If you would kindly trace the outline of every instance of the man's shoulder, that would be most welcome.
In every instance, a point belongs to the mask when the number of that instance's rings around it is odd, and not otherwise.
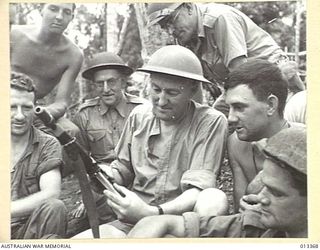
[[[131,113],[130,112],[130,117],[135,117],[135,119],[141,119],[139,120],[147,119],[153,116],[152,109],[152,104],[150,102],[146,101],[143,104],[139,105],[138,105],[134,108],[133,109]]]
[[[33,127],[33,131],[34,133],[35,139],[39,141],[40,144],[47,144],[45,143],[57,144],[57,146],[61,146],[60,145],[57,139],[53,136],[46,133],[42,131],[37,128]]]
[[[145,99],[140,97],[127,93],[125,93],[125,95],[127,99],[127,103],[135,104],[137,105],[146,103],[148,101]]]
[[[99,105],[100,101],[100,98],[99,97],[95,97],[95,98],[86,99],[82,104],[80,104],[78,111],[79,113],[96,106]]]
[[[12,25],[11,28],[10,32],[11,36],[11,39],[15,39],[19,38],[19,39],[23,38],[25,39],[34,40],[31,38],[35,36],[36,26],[34,25]]]
[[[83,54],[80,48],[71,40],[67,36],[63,34],[64,45],[66,46],[67,54],[73,57],[71,58],[74,62],[75,59],[81,59],[83,58]]]
[[[203,21],[204,25],[210,27],[212,29],[216,21],[219,17],[233,16],[235,12],[237,12],[238,11],[234,8],[230,6],[225,4],[209,3],[208,4],[204,4],[201,8],[201,10],[203,14]]]
[[[227,119],[223,113],[219,111],[212,107],[205,105],[200,104],[193,101],[192,102],[195,108],[195,112],[194,110],[195,115],[206,120],[219,119],[221,119],[227,121]]]

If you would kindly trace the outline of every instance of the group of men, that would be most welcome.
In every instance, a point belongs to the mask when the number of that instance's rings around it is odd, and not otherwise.
[[[105,175],[114,181],[114,191],[108,190],[94,194],[100,224],[99,229],[101,238],[148,237],[307,237],[307,204],[306,133],[304,125],[287,121],[283,116],[289,91],[295,93],[305,88],[296,73],[288,74],[282,69],[292,65],[270,36],[242,13],[227,5],[213,3],[202,6],[190,3],[150,3],[148,9],[149,26],[158,23],[175,37],[179,45],[164,46],[151,55],[150,59],[139,71],[150,74],[150,101],[124,92],[128,77],[134,72],[119,56],[111,52],[98,53],[91,58],[82,72],[82,77],[94,83],[98,97],[86,100],[80,106],[72,122],[63,116],[68,106],[68,101],[82,64],[82,52],[63,33],[74,16],[75,4],[49,3],[42,5],[42,22],[40,26],[11,27],[11,154],[11,238],[63,238],[73,236],[67,233],[67,211],[62,201],[58,199],[61,188],[61,170],[64,164],[62,154],[63,149],[40,120],[34,117],[33,108],[57,86],[57,92],[55,102],[45,107],[52,119],[72,135],[98,163]],[[226,194],[217,188],[216,181],[227,150],[234,181],[234,215],[228,215],[228,203]],[[211,84],[221,82],[214,89],[222,92],[213,108],[192,100],[202,89],[201,84]],[[79,225],[74,238],[93,237],[87,223],[73,223]],[[72,214],[75,220],[86,220],[86,208],[82,203]],[[230,136],[228,126],[233,127],[235,131]]]

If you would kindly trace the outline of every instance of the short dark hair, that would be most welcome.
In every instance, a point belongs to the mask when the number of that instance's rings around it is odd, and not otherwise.
[[[42,9],[45,5],[46,4],[51,4],[49,3],[40,3],[40,9]],[[72,3],[72,10],[73,12],[76,8],[76,4],[74,3]]]
[[[234,88],[239,85],[247,85],[253,92],[258,101],[266,101],[269,95],[272,94],[276,96],[279,100],[278,111],[280,117],[283,117],[283,113],[288,93],[288,82],[284,79],[280,70],[277,65],[273,64],[266,60],[258,59],[248,59],[248,61],[237,68],[234,71],[230,72],[224,86],[225,90]]]
[[[35,92],[35,88],[33,80],[28,76],[25,74],[12,71],[11,73],[10,82],[10,87],[15,89],[22,90],[29,92]]]

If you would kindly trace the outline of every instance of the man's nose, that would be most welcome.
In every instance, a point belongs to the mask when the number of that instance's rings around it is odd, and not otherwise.
[[[258,194],[259,201],[262,206],[266,206],[270,205],[271,201],[270,200],[266,194],[266,187],[264,187]]]
[[[159,100],[158,101],[158,105],[160,106],[164,106],[168,103],[168,99],[164,91],[162,91],[158,96]]]
[[[63,17],[63,10],[59,10],[57,13],[56,18],[57,19],[61,20]]]
[[[234,109],[230,108],[228,116],[228,121],[230,124],[234,124],[238,121],[238,117],[237,116],[233,110]]]
[[[104,92],[108,92],[110,89],[109,85],[108,87],[108,82],[106,81],[104,81],[104,85],[103,90]]]
[[[23,112],[21,107],[18,107],[14,114],[14,118],[17,120],[21,120],[25,119],[25,114]]]

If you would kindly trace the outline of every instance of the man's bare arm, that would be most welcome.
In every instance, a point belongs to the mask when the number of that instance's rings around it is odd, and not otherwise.
[[[236,58],[235,58],[232,60],[231,61],[228,66],[228,68],[231,72],[244,63],[247,62],[247,58],[245,56],[241,56]]]
[[[156,206],[152,206],[144,202],[138,195],[122,186],[116,185],[115,184],[115,188],[121,193],[125,195],[125,197],[122,197],[113,193],[109,191],[104,191],[108,199],[108,203],[115,212],[119,219],[134,223],[147,216],[156,215],[160,214]],[[200,190],[196,188],[192,188],[187,190],[173,200],[163,204],[161,206],[165,214],[173,214],[180,215],[185,212],[192,211],[195,204],[197,200]]]
[[[63,74],[58,85],[57,93],[56,95],[55,102],[48,106],[47,109],[54,118],[57,119],[64,115],[65,112],[68,106],[71,94],[74,89],[75,81],[78,74],[80,70],[83,60],[83,56],[81,52],[77,48],[72,54],[72,59],[73,61],[66,70]]]
[[[19,199],[15,201],[11,202],[11,217],[17,217],[31,214],[34,209],[49,198],[55,198],[59,197],[61,188],[61,175],[59,169],[53,169],[41,175],[39,181],[40,191],[29,196]]]

